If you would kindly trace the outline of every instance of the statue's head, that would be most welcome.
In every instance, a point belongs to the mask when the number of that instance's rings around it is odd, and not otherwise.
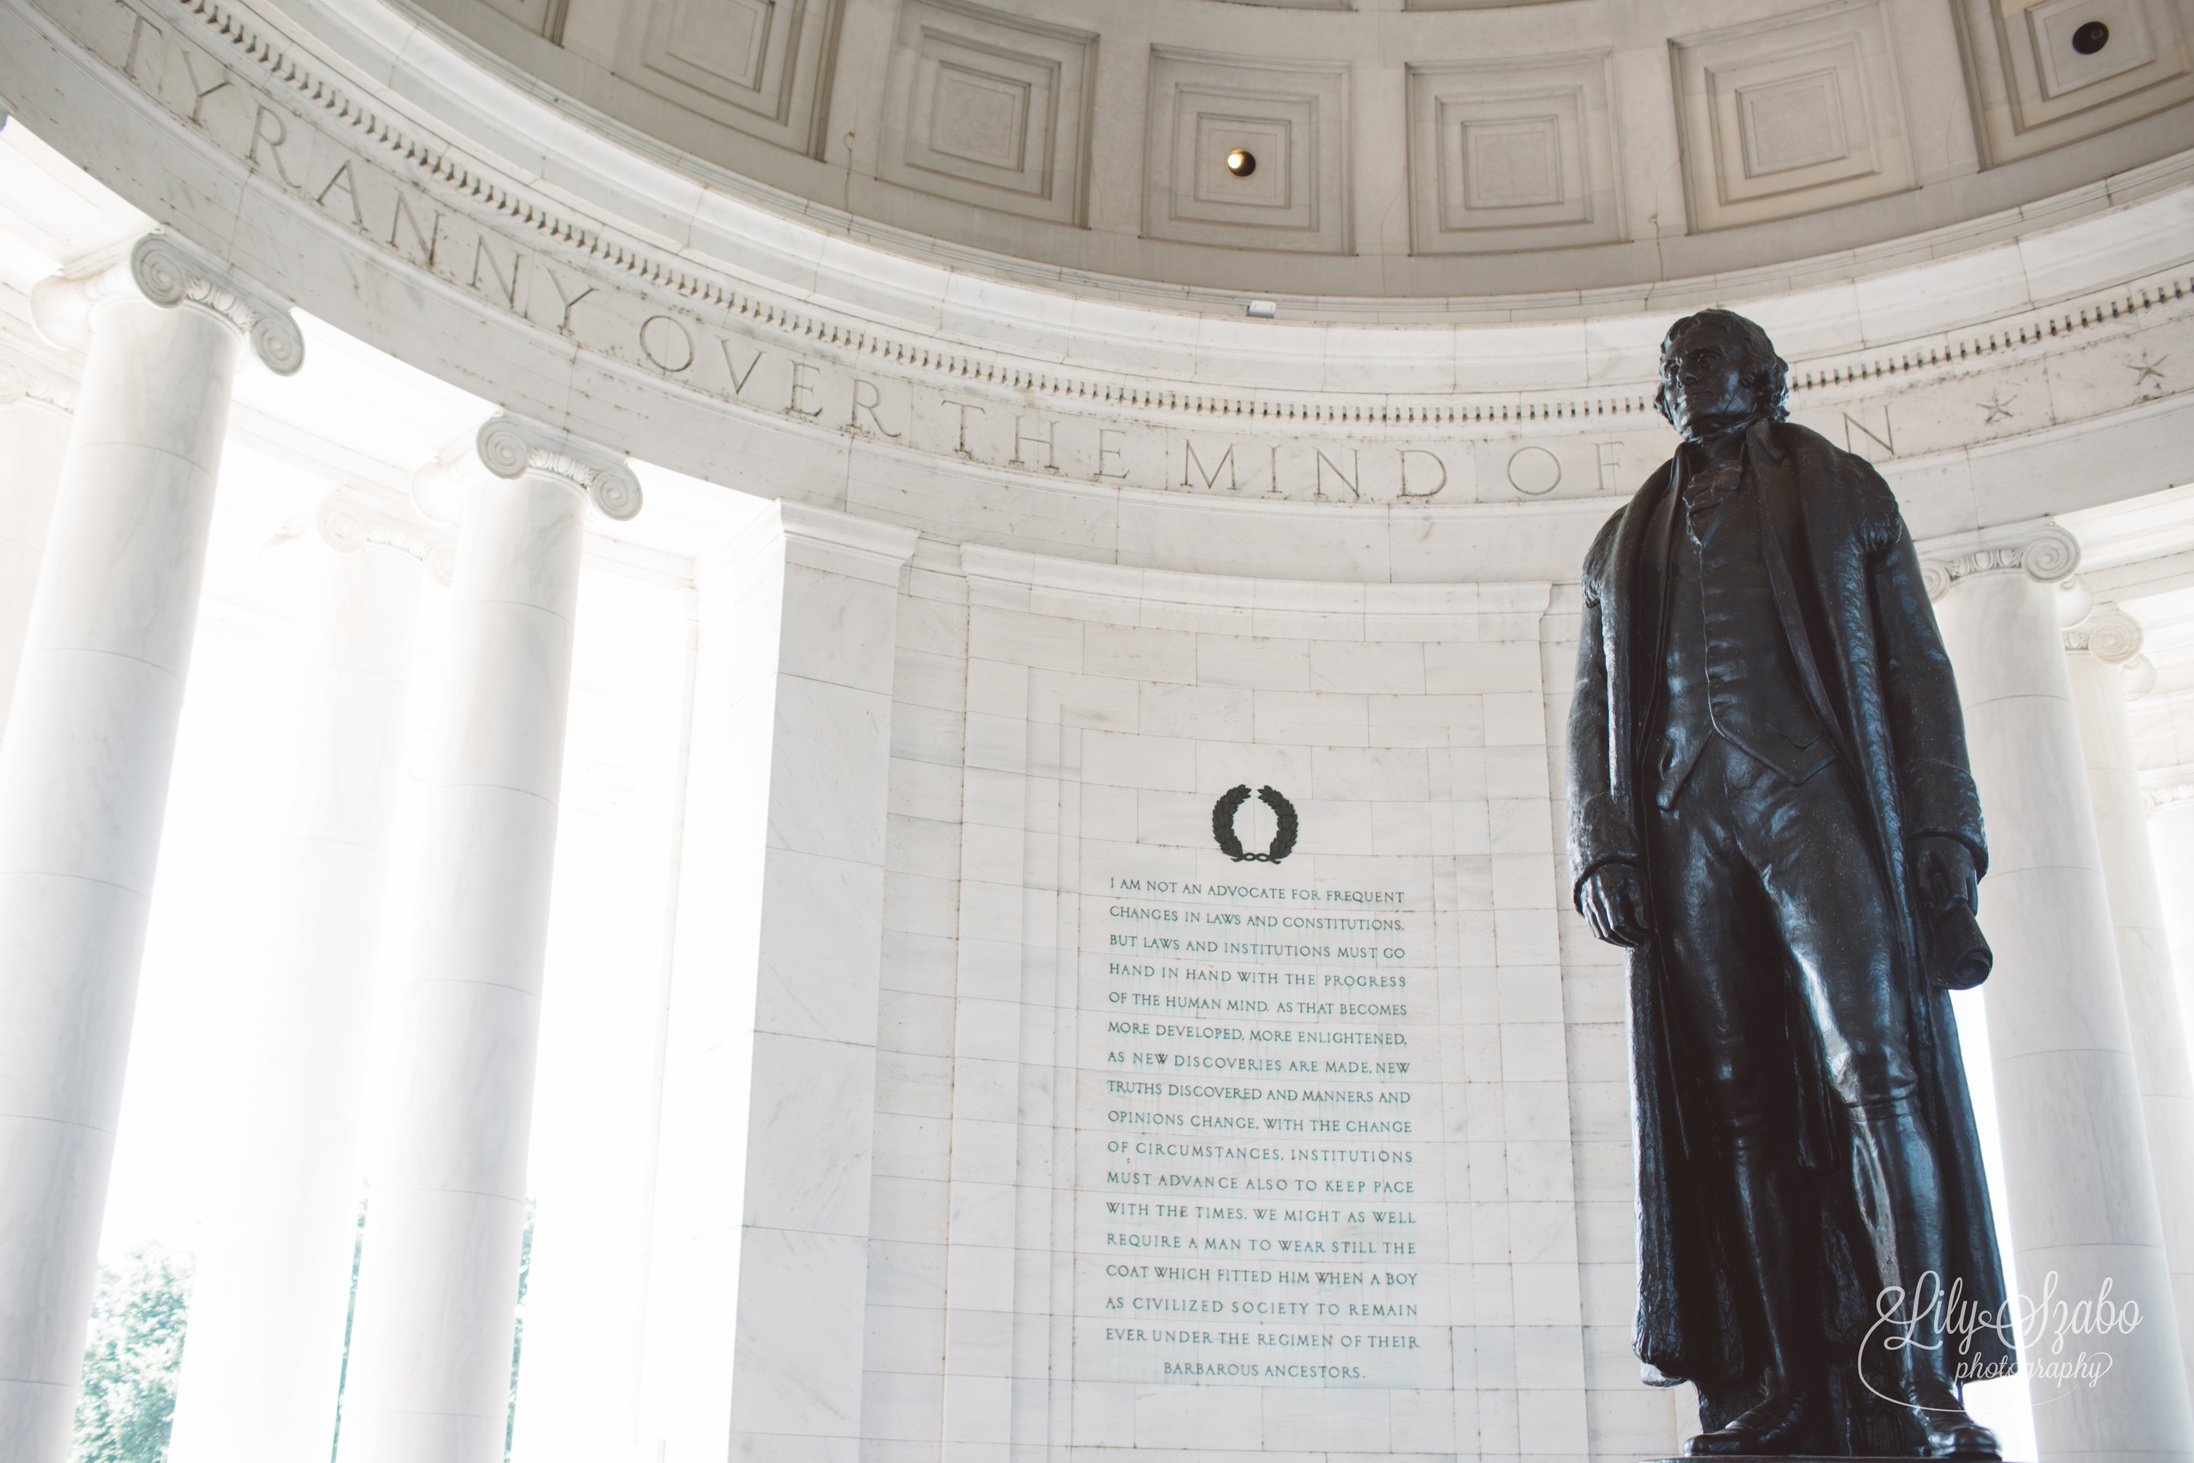
[[[1788,416],[1788,369],[1759,325],[1728,310],[1710,309],[1677,320],[1664,338],[1656,407],[1688,441],[1718,437],[1760,419],[1779,421]]]

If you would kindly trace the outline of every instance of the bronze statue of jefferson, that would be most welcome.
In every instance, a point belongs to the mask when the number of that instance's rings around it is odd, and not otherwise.
[[[1583,570],[1583,618],[1569,751],[1573,897],[1598,937],[1629,950],[1639,1286],[1635,1347],[1652,1381],[1695,1383],[1706,1430],[1688,1444],[1693,1456],[1826,1454],[1998,1458],[1997,1441],[1963,1409],[1961,1380],[2007,1372],[2015,1362],[2002,1335],[1942,1335],[1940,1297],[1986,1312],[2002,1309],[2004,1284],[1947,987],[1978,980],[1988,959],[1971,918],[1987,854],[1955,685],[1897,500],[1870,464],[1787,420],[1787,368],[1757,324],[1710,309],[1676,322],[1663,343],[1659,406],[1684,441],[1596,537]]]

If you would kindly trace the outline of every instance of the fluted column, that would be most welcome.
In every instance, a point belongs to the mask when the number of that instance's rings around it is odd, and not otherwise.
[[[0,358],[0,737],[4,737],[7,715],[60,476],[70,422],[69,409],[74,389],[51,374],[25,361]]]
[[[200,1243],[169,1463],[279,1463],[327,1457],[332,1443],[362,1173],[357,1146],[387,830],[398,781],[407,684],[422,566],[449,575],[449,537],[355,494],[338,492],[322,501],[312,547],[320,578],[296,679],[284,832],[272,853],[267,943],[241,972],[228,1062],[234,1087],[223,1112],[221,1205]]]
[[[1980,915],[1996,952],[1995,970],[1983,988],[2009,1204],[2008,1225],[2019,1290],[2031,1301],[2137,1303],[2142,1321],[2130,1334],[2068,1334],[2059,1352],[2050,1327],[2021,1337],[2040,1452],[2048,1460],[2180,1460],[2194,1457],[2194,1429],[2132,1036],[2054,587],[2076,568],[2078,546],[2062,529],[2043,521],[1925,546],[1926,571],[1957,673],[1991,850]],[[2111,1358],[2104,1378],[2052,1377],[2043,1368],[2072,1363],[2082,1352]]]
[[[287,313],[245,291],[208,260],[163,235],[140,239],[125,263],[86,279],[47,282],[33,299],[41,331],[89,349],[0,758],[0,1457],[27,1463],[58,1463],[67,1453],[148,910],[238,344],[247,332],[261,359],[282,372],[301,364],[303,343]]]
[[[639,511],[639,485],[619,460],[505,416],[482,426],[477,449],[490,474],[466,489],[452,590],[452,642],[416,871],[415,942],[396,978],[392,1070],[384,1099],[385,1147],[373,1164],[340,1448],[342,1463],[500,1463],[505,1435],[540,995],[586,501],[621,519]]]
[[[2064,638],[2127,1008],[2182,1342],[2194,1334],[2194,1083],[2126,707],[2125,664],[2138,654],[2142,639],[2139,624],[2115,606],[2102,606],[2064,633]]]

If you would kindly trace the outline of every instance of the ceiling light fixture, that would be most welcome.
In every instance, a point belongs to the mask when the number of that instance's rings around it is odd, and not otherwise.
[[[1254,155],[1245,149],[1237,148],[1228,153],[1224,161],[1228,172],[1238,178],[1246,178],[1253,174],[1257,165]]]
[[[2110,35],[2109,26],[2100,20],[2092,20],[2080,25],[2073,33],[2071,44],[2078,54],[2091,55],[2100,51],[2108,42]]]

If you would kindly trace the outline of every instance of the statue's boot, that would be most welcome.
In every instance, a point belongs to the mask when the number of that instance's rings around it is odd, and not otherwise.
[[[1793,1232],[1801,1213],[1787,1159],[1764,1137],[1743,1137],[1734,1141],[1736,1217],[1744,1254],[1730,1257],[1746,1266],[1735,1279],[1738,1292],[1757,1299],[1754,1331],[1765,1359],[1764,1395],[1757,1404],[1722,1427],[1689,1439],[1688,1452],[1692,1457],[1786,1456],[1821,1452],[1826,1444],[1828,1407],[1820,1387],[1807,1384],[1814,1371],[1801,1338],[1810,1311],[1811,1286],[1800,1282],[1807,1262]]]
[[[1853,1126],[1858,1197],[1884,1288],[1900,1286],[1907,1298],[1936,1294],[1948,1279],[1940,1175],[1930,1134],[1918,1111],[1916,1097],[1850,1108]],[[1994,1433],[1967,1414],[1953,1375],[1952,1341],[1925,1323],[1910,1329],[1914,1344],[1904,1348],[1892,1379],[1926,1436],[1926,1457],[1999,1460],[2002,1450]]]

